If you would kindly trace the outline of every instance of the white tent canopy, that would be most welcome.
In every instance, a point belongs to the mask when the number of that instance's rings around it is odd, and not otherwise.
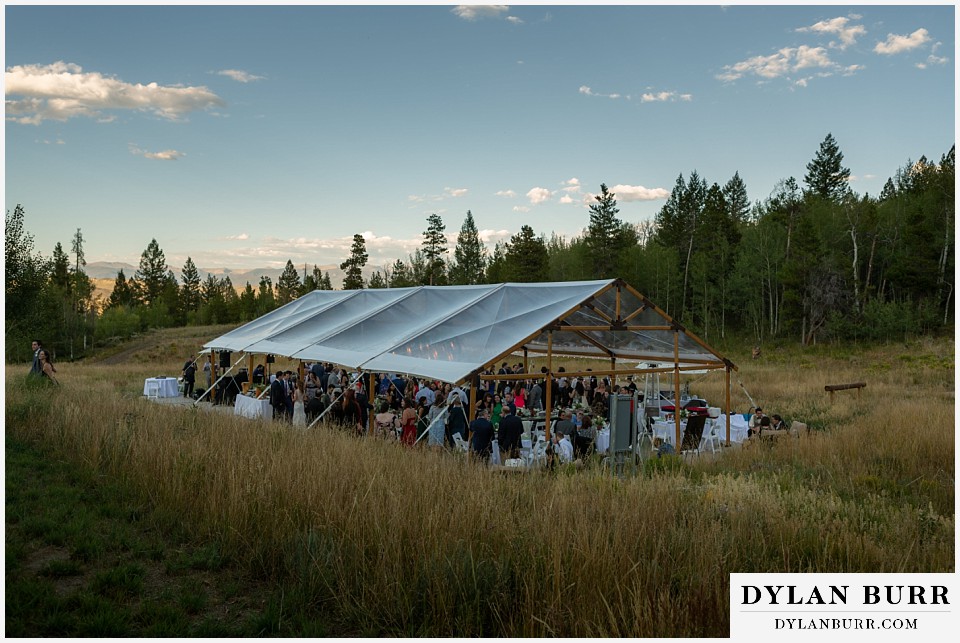
[[[620,279],[612,280],[523,284],[519,283],[467,286],[442,286],[344,291],[314,291],[205,344],[203,348],[218,351],[241,351],[251,354],[274,354],[307,361],[324,361],[367,372],[400,372],[451,382],[461,382],[514,351],[662,363],[684,367],[721,368],[733,366]]]

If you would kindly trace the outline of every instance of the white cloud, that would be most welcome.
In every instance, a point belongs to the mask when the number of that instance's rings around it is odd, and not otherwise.
[[[227,240],[240,241],[244,241],[249,239],[249,235],[246,233],[242,233],[237,235],[231,235],[224,238]]]
[[[174,150],[167,150],[156,152],[150,152],[142,149],[130,144],[129,149],[132,154],[142,156],[145,158],[153,160],[174,161],[186,155],[185,153]]]
[[[513,24],[523,24],[523,20],[515,16],[507,16],[506,19],[509,22]]]
[[[771,80],[788,76],[800,70],[821,70],[814,76],[825,77],[838,72],[849,75],[863,67],[858,65],[852,65],[844,68],[831,60],[826,50],[821,47],[800,46],[796,48],[783,48],[768,56],[756,56],[732,65],[723,66],[724,72],[715,76],[719,80],[731,82],[749,75],[755,75],[764,80]],[[803,87],[811,77],[807,77],[792,82]]]
[[[466,188],[448,188],[450,187],[444,189],[444,193],[448,196],[456,198],[466,196],[469,190]]]
[[[583,85],[578,89],[579,93],[590,96],[607,98],[612,99],[617,99],[621,98],[621,95],[616,93],[608,94],[604,94],[595,92],[588,86]]]
[[[635,186],[618,184],[611,187],[609,191],[614,193],[618,202],[623,202],[648,201],[652,200],[665,199],[669,197],[670,192],[662,188],[647,188],[643,186]]]
[[[526,195],[532,205],[537,205],[546,202],[553,196],[553,192],[545,188],[535,187],[528,191]]]
[[[215,72],[216,74],[228,77],[238,82],[247,83],[259,80],[262,80],[266,77],[252,74],[242,70],[226,69],[228,70],[222,70]]]
[[[79,65],[59,61],[49,65],[23,65],[10,67],[5,72],[5,89],[8,120],[26,124],[38,124],[45,120],[65,121],[76,116],[113,120],[113,116],[102,111],[123,109],[148,112],[169,120],[177,120],[190,112],[225,105],[224,101],[205,87],[163,86],[156,83],[132,84],[94,72],[84,72]]]
[[[878,42],[874,48],[875,53],[886,55],[892,55],[915,49],[929,42],[930,38],[926,29],[921,28],[906,36],[893,34],[888,34],[886,42]]]
[[[575,203],[575,201],[569,194],[565,194],[559,199],[559,203],[562,204],[570,204]]]
[[[462,19],[472,21],[482,18],[498,18],[505,12],[509,11],[509,7],[505,5],[459,5],[450,10],[456,15]]]
[[[678,100],[685,101],[689,101],[692,99],[692,95],[688,94],[679,94],[673,91],[660,91],[662,92],[651,93],[653,92],[641,94],[641,102],[674,102]]]
[[[839,17],[819,22],[809,27],[799,28],[795,30],[798,32],[809,32],[838,35],[841,44],[831,42],[828,46],[843,49],[850,45],[855,44],[857,38],[865,34],[867,30],[861,25],[848,25],[850,18],[844,17]],[[858,20],[859,16],[853,18]]]
[[[509,190],[502,190],[495,193],[495,196],[510,198],[516,197],[516,192],[508,189]]]
[[[930,54],[925,62],[916,63],[916,67],[921,69],[925,69],[931,65],[943,65],[949,63],[949,58],[945,57],[940,57]]]
[[[530,211],[530,208],[525,206],[515,206],[511,209],[515,212],[522,213],[526,213]]]
[[[489,245],[493,245],[498,241],[509,238],[513,235],[507,230],[500,230],[484,229],[478,231],[478,236],[482,242]]]

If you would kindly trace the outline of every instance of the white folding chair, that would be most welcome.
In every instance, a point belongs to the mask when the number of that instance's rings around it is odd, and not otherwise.
[[[453,435],[456,450],[464,452],[468,451],[469,447],[468,443],[464,440],[461,434],[458,432]]]
[[[146,383],[147,395],[148,398],[159,398],[160,388],[160,382],[155,380],[151,380]]]
[[[717,449],[721,447],[721,440],[716,422],[711,420],[711,425],[708,433],[702,437],[700,449],[705,450],[709,446],[711,453],[715,453]]]

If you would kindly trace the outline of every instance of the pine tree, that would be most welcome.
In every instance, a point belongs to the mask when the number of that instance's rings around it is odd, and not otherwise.
[[[831,132],[829,132],[820,146],[819,151],[813,160],[806,165],[807,173],[804,178],[810,193],[825,200],[832,201],[837,203],[841,202],[843,197],[849,190],[848,182],[851,174],[850,170],[842,165],[843,155]]]
[[[61,289],[62,293],[66,294],[70,292],[71,286],[69,258],[64,251],[60,242],[57,242],[54,248],[52,258],[52,263],[51,282],[56,286]]]
[[[539,282],[547,280],[549,272],[549,264],[545,242],[543,238],[535,235],[533,229],[528,225],[523,225],[519,233],[511,237],[510,241],[507,246],[505,257],[506,271],[510,281],[517,282]]]
[[[262,275],[258,286],[257,299],[257,309],[258,315],[262,315],[273,310],[277,307],[272,281],[269,276]]]
[[[381,271],[375,271],[371,276],[369,282],[368,287],[372,289],[375,288],[387,288],[387,283],[386,279],[384,275]]]
[[[329,274],[329,272],[324,272],[322,278],[319,283],[319,290],[333,290],[333,288]]]
[[[498,241],[495,245],[494,250],[486,269],[486,283],[503,283],[511,280],[508,274],[507,259],[507,244]]]
[[[165,285],[167,269],[165,257],[156,240],[153,238],[141,255],[139,268],[133,277],[134,285],[134,291],[138,300],[144,304],[149,305],[160,300]]]
[[[191,313],[197,311],[201,303],[200,284],[201,282],[198,269],[189,255],[181,271],[182,284],[180,290],[180,308],[183,314],[184,320]]]
[[[117,274],[114,286],[107,303],[107,308],[131,307],[134,303],[134,294],[130,285],[122,269]]]
[[[750,205],[745,184],[739,175],[736,171],[734,175],[723,188],[723,194],[729,214],[733,221],[737,224],[742,224],[748,220],[750,211]]]
[[[284,269],[278,280],[276,287],[276,300],[278,305],[283,305],[295,299],[299,296],[301,285],[301,281],[299,273],[289,258]]]
[[[484,281],[486,257],[486,250],[480,238],[472,213],[468,210],[464,221],[459,232],[454,252],[454,263],[450,270],[450,282],[456,284],[478,284]]]
[[[397,259],[392,267],[388,285],[392,288],[404,288],[413,286],[415,284],[411,276],[409,268],[406,263],[399,259]]]
[[[354,234],[350,257],[340,265],[340,269],[345,271],[345,275],[342,290],[348,290],[361,289],[365,286],[362,274],[362,268],[366,265],[368,258],[365,246],[365,240],[361,234]]]
[[[621,253],[629,247],[633,241],[631,230],[616,216],[619,212],[614,193],[610,192],[605,184],[601,184],[601,193],[594,197],[596,203],[589,206],[590,215],[588,228],[584,240],[586,246],[592,278],[607,278],[616,277],[617,263]]]
[[[441,285],[446,283],[446,273],[443,255],[447,253],[447,240],[444,233],[445,226],[440,215],[433,213],[428,218],[428,228],[423,233],[423,240],[422,249],[425,266],[425,280],[428,285]]]

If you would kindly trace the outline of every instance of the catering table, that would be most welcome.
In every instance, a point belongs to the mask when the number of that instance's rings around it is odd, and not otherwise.
[[[146,378],[144,383],[143,396],[149,396],[153,386],[158,386],[157,397],[163,398],[172,397],[177,397],[180,395],[177,378]]]
[[[243,395],[236,396],[234,414],[248,418],[272,418],[272,409],[268,399],[264,398],[259,400],[255,398]]]

